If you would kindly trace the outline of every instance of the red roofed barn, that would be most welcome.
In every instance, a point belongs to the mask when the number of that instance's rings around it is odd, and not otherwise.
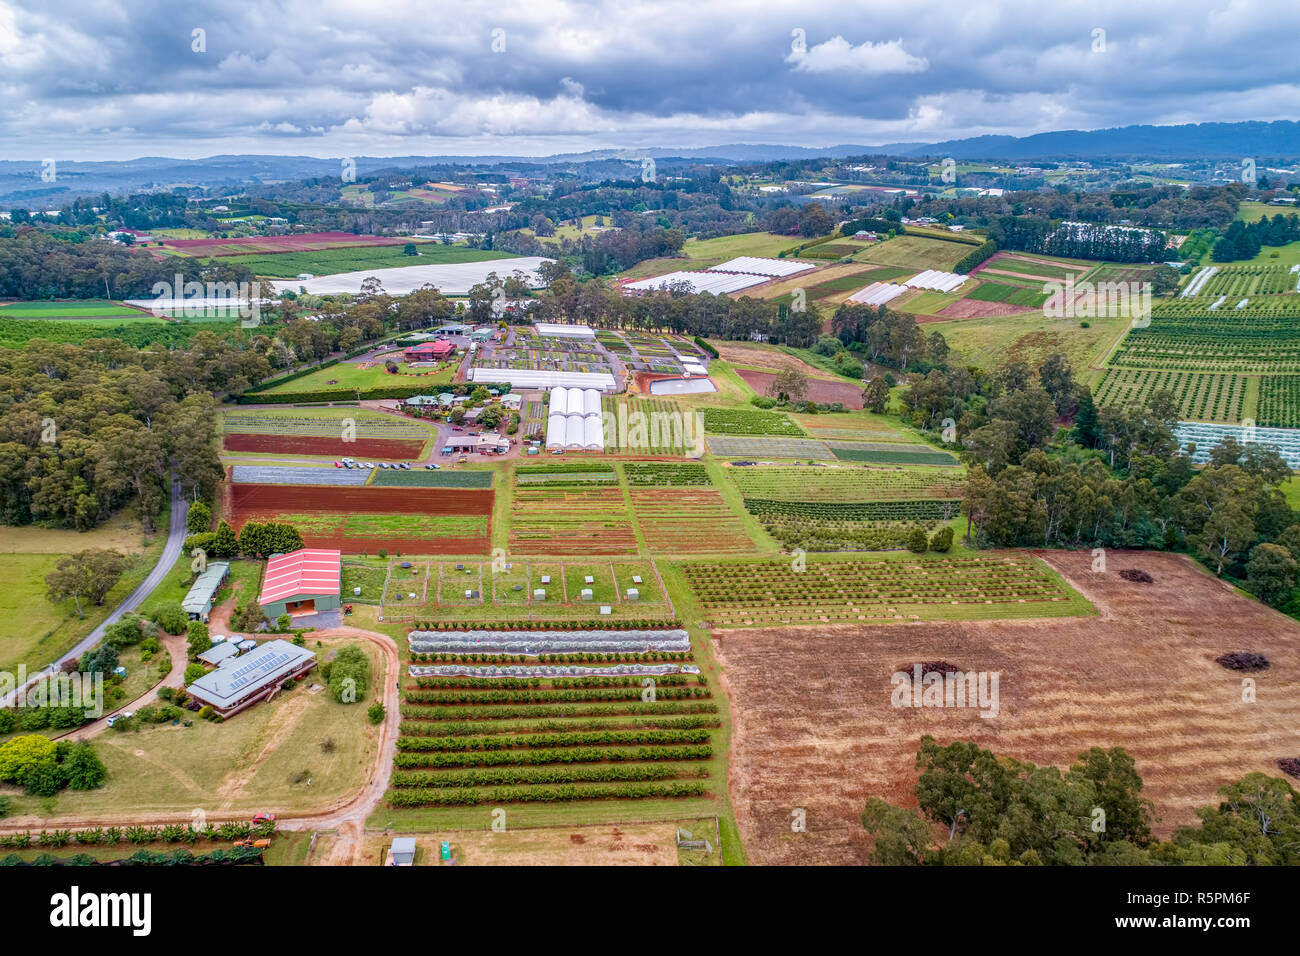
[[[404,350],[404,358],[408,363],[415,362],[439,361],[447,359],[455,350],[454,344],[446,340],[442,340],[435,342],[422,344],[410,347]]]
[[[339,550],[316,549],[301,549],[290,553],[271,557],[268,562],[259,601],[265,615],[273,620],[284,614],[307,614],[340,608],[341,555]]]

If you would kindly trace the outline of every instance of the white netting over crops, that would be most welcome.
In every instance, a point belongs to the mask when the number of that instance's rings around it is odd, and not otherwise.
[[[489,652],[526,655],[545,653],[690,651],[690,641],[687,632],[681,629],[664,630],[493,631],[483,630],[453,631],[411,631],[408,637],[411,651],[418,653],[458,652]]]
[[[532,665],[478,666],[457,664],[445,665],[414,665],[409,668],[410,676],[417,677],[533,678],[632,676],[656,676],[674,674],[699,674],[699,666],[692,664],[665,663],[661,664],[624,664],[602,667],[578,665]]]

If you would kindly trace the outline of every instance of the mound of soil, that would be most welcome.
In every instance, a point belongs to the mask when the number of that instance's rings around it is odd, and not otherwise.
[[[1252,672],[1267,670],[1270,666],[1269,659],[1265,655],[1249,652],[1233,652],[1216,657],[1216,662],[1227,669],[1235,671]]]
[[[1139,569],[1124,569],[1119,572],[1120,576],[1127,581],[1138,583],[1153,583],[1154,579],[1150,574]]]
[[[909,674],[915,673],[914,669],[919,665],[922,677],[932,673],[939,673],[946,674],[959,672],[960,668],[946,661],[941,660],[912,663],[900,666],[897,670]]]
[[[1287,774],[1293,777],[1300,778],[1300,758],[1282,758],[1277,761],[1278,767]]]

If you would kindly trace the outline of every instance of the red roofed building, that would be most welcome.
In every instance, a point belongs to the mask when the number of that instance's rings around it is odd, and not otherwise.
[[[290,553],[271,557],[268,562],[259,602],[265,615],[273,620],[284,614],[305,614],[340,608],[341,553],[337,550],[317,549],[301,549]]]
[[[454,344],[446,340],[435,341],[437,342],[425,343],[404,349],[404,357],[407,362],[418,362],[439,361],[447,359],[455,350]]]

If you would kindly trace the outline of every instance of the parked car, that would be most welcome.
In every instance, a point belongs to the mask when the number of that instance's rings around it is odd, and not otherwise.
[[[425,464],[425,468],[431,470],[440,470],[440,465],[433,463]]]
[[[380,468],[385,470],[390,468],[388,467],[390,467],[388,463],[380,463]]]
[[[334,460],[333,465],[335,468],[339,468],[344,467],[343,463],[340,461],[335,461]]]
[[[402,462],[399,467],[404,470],[409,470],[411,466],[409,462]]]
[[[134,713],[133,711],[123,711],[108,718],[106,722],[107,726],[112,727],[119,721],[128,719],[132,717]]]
[[[263,811],[255,814],[252,819],[252,824],[258,824],[271,822],[275,822],[275,814],[270,812]]]
[[[455,432],[460,432],[464,431],[464,427],[456,425],[451,428]]]

